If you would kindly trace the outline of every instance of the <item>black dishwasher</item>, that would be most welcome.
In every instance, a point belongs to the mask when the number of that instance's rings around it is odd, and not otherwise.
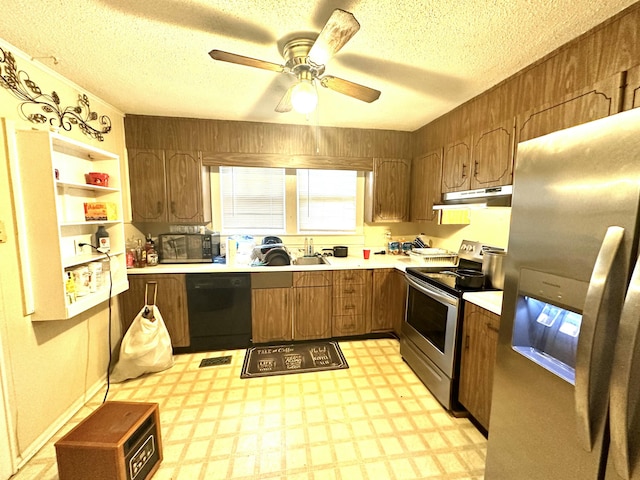
[[[187,274],[186,279],[190,336],[190,351],[195,352],[226,349],[247,348],[251,343],[251,282],[249,273],[204,273],[202,274]]]

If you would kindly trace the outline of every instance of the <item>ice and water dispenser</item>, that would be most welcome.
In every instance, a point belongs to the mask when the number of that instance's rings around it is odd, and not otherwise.
[[[581,313],[589,283],[522,268],[516,304],[512,341],[513,349],[554,374],[573,384],[575,383],[575,371],[577,347],[582,319]]]

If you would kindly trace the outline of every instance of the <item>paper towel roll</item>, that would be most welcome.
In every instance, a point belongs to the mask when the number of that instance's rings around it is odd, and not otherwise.
[[[237,247],[237,240],[229,238],[228,237],[226,247],[226,263],[229,265],[235,265],[236,261]]]

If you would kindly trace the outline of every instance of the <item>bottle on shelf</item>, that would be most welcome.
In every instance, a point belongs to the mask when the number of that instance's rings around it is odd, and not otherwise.
[[[305,237],[304,242],[304,256],[306,256],[308,255],[309,247],[309,242],[308,237]]]
[[[158,263],[158,254],[155,248],[155,244],[150,234],[148,234],[146,240],[145,248],[146,256],[146,262],[147,266],[156,266]]]
[[[67,277],[65,283],[65,288],[67,304],[70,304],[75,302],[77,298],[76,293],[75,283],[73,275],[71,271],[66,271]]]
[[[145,250],[141,239],[137,239],[136,254],[136,265],[135,263],[136,268],[142,268],[146,267],[146,250]]]
[[[109,234],[103,225],[100,225],[96,231],[95,235],[97,250],[103,253],[108,253],[110,250],[110,243]]]
[[[313,238],[310,238],[309,241],[308,249],[306,254],[309,256],[313,256],[314,255],[314,251]]]

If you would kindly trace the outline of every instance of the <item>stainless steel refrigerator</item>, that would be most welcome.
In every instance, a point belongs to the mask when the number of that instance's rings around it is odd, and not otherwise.
[[[504,296],[494,379],[485,480],[543,480],[640,479],[640,338],[640,268],[637,264],[640,197],[640,108],[521,143],[518,147],[514,177],[511,224],[505,268]]]

